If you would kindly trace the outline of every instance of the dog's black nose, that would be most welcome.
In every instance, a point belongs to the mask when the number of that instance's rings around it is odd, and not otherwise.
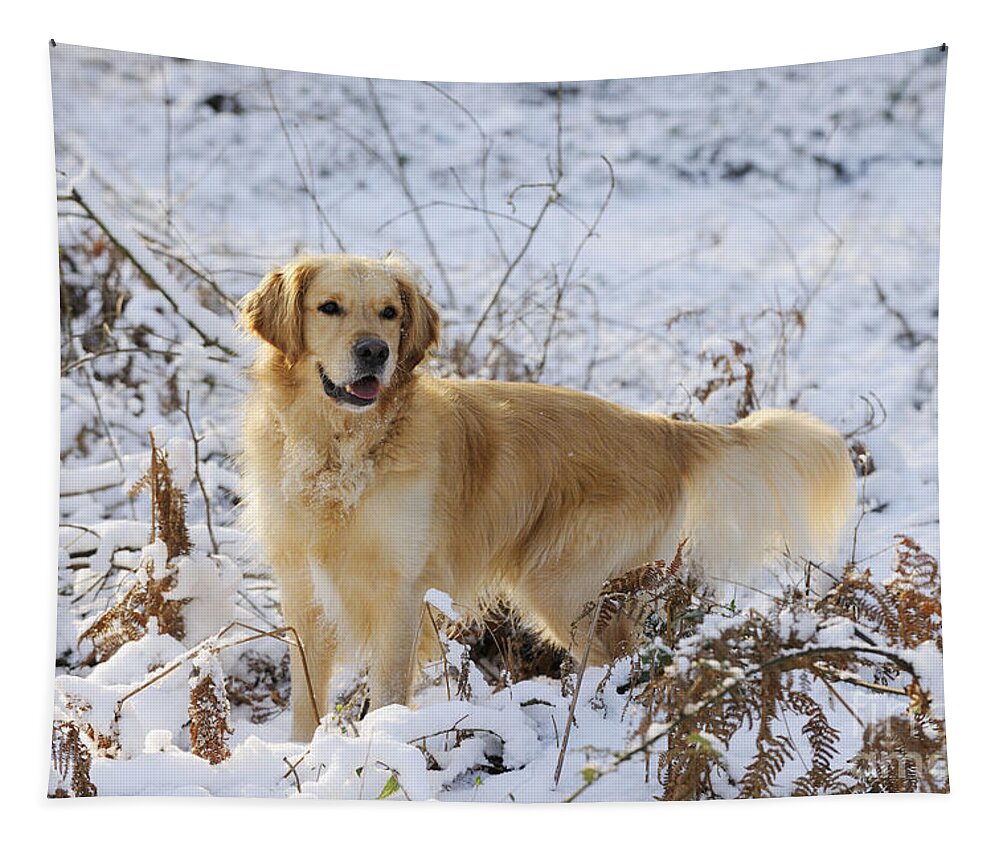
[[[354,343],[353,350],[354,356],[359,365],[364,368],[375,369],[381,368],[388,359],[389,347],[387,343],[378,338],[371,337],[360,339]]]

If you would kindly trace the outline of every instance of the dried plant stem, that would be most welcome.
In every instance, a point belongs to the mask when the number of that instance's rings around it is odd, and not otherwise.
[[[549,321],[539,363],[535,370],[533,377],[535,381],[539,381],[545,369],[549,347],[551,343],[562,302],[566,289],[572,282],[572,276],[577,262],[586,244],[594,235],[608,207],[616,186],[615,172],[611,163],[602,153],[601,158],[609,170],[609,187],[605,197],[595,217],[588,227],[582,238],[578,244],[565,273],[557,288],[557,297]]]
[[[477,203],[466,190],[454,166],[450,170],[460,191],[472,207],[482,213],[485,225],[492,236],[504,263],[509,263],[509,259],[501,238],[493,223],[491,216],[496,214],[487,210],[487,193],[486,188],[488,172],[488,165],[492,149],[492,140],[469,109],[451,94],[432,82],[423,81],[424,84],[453,104],[470,120],[482,140],[483,150],[480,162],[479,199]],[[512,219],[520,224],[520,220]]]
[[[162,350],[145,347],[126,347],[103,350],[91,353],[67,364],[60,369],[60,375],[64,376],[75,369],[101,357],[126,353],[139,353],[147,355],[159,355],[165,357],[176,357],[179,353],[166,350]],[[209,358],[221,362],[222,358]]]
[[[822,663],[816,663],[813,667],[824,676],[881,693],[891,694],[908,698],[907,692],[903,689],[872,682],[849,672],[836,669]]]
[[[210,500],[200,472],[199,447],[201,440],[196,434],[190,414],[190,390],[186,390],[185,404],[182,410],[185,416],[194,447],[194,475],[204,500],[207,528],[213,551],[217,555],[219,551],[219,546],[213,530]]]
[[[557,787],[560,779],[571,731],[575,716],[575,710],[580,694],[589,656],[602,610],[603,595],[600,595],[594,609],[594,614],[578,672],[574,689],[574,693],[569,707],[568,714],[553,780],[553,788]]]
[[[560,200],[559,185],[563,177],[562,132],[562,86],[560,82],[557,92],[557,135],[556,154],[557,164],[550,181],[519,185],[509,192],[507,202],[514,210],[514,199],[518,191],[529,188],[547,188],[548,192],[540,209],[529,229],[524,241],[516,255],[511,260],[464,346],[463,360],[467,357],[481,330],[512,276],[529,249],[549,209]]]
[[[396,175],[402,190],[410,204],[439,275],[446,291],[449,307],[455,307],[456,299],[444,266],[412,190],[405,169],[405,160],[399,148],[380,101],[373,81],[370,77],[367,81],[370,98],[391,150],[396,170]]]
[[[868,512],[866,489],[868,474],[868,464],[866,463],[863,470],[861,500],[861,512],[853,529],[851,555],[848,564],[852,567],[857,565],[856,556],[859,532],[861,526]]]
[[[307,688],[316,725],[320,726],[321,720],[303,646],[297,631],[290,625],[273,630],[265,631],[242,622],[233,621],[214,636],[200,643],[169,665],[161,669],[119,699],[116,705],[116,715],[120,715],[121,710],[125,702],[175,671],[185,662],[193,658],[202,650],[211,649],[219,652],[264,638],[274,638],[288,644],[292,644],[284,637],[288,633],[292,634],[301,659]],[[216,647],[212,645],[234,628],[247,629],[255,634]]]
[[[444,207],[448,208],[482,213],[488,222],[494,216],[511,222],[525,229],[530,229],[531,225],[516,216],[501,212],[486,209],[477,204],[473,199],[469,199],[469,203],[463,204],[449,201],[437,200],[414,206],[395,215],[385,221],[374,231],[379,234],[392,224],[410,215],[415,215],[423,210],[438,207]]]
[[[450,685],[450,679],[448,669],[448,663],[446,651],[439,632],[438,627],[429,603],[425,601],[425,605],[430,622],[438,642],[441,652],[444,679],[446,690],[447,700],[451,701],[452,697]]]
[[[347,251],[345,244],[333,227],[314,190],[303,169],[284,118],[274,96],[270,81],[265,75],[264,83],[272,108],[277,117],[300,179],[317,212],[320,221],[333,238],[338,248],[342,253]]]
[[[78,190],[74,186],[69,195],[56,196],[58,201],[72,201],[81,207],[87,215],[105,234],[112,243],[131,263],[147,283],[159,292],[171,306],[176,314],[202,339],[204,345],[218,348],[231,357],[236,357],[237,353],[224,345],[217,339],[210,338],[196,323],[181,312],[178,304],[165,288],[152,276],[133,254],[115,235],[112,231],[97,215],[81,196]]]
[[[306,758],[303,756],[294,764],[289,761],[287,757],[282,757],[285,764],[289,766],[289,769],[283,777],[285,779],[290,776],[293,776],[297,792],[301,794],[301,783],[297,771],[298,765]]]
[[[94,403],[98,419],[107,438],[116,462],[124,475],[125,469],[123,460],[119,452],[118,446],[105,417],[94,385],[93,378],[89,369],[85,368],[84,373],[86,379],[88,390]]]
[[[220,299],[232,309],[237,309],[237,302],[225,292],[211,276],[207,269],[200,270],[190,262],[180,255],[174,252],[153,237],[146,234],[139,234],[147,243],[149,248],[153,253],[172,260],[180,265],[211,288]],[[179,238],[185,245],[196,261],[200,263],[178,229],[174,225],[174,230]]]

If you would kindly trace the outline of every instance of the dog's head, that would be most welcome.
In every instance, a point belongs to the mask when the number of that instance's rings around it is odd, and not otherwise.
[[[437,310],[419,286],[420,274],[403,255],[392,251],[380,261],[343,254],[304,258],[268,275],[244,300],[243,315],[246,327],[279,352],[287,369],[299,371],[304,381],[315,381],[315,388],[345,410],[360,411],[375,407],[384,388],[405,380],[439,338],[440,321]]]

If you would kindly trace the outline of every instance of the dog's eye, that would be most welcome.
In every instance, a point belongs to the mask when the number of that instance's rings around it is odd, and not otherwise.
[[[320,305],[318,309],[320,312],[331,316],[340,314],[342,311],[340,306],[336,301],[330,300]]]
[[[391,306],[387,306],[381,313],[381,317],[388,320],[394,319],[397,315],[397,311],[395,307]]]

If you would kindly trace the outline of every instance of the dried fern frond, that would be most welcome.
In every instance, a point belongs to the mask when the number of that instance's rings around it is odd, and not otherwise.
[[[152,502],[152,526],[150,542],[158,538],[167,545],[167,557],[170,561],[178,556],[190,553],[191,549],[190,535],[186,523],[187,495],[173,484],[173,475],[164,452],[156,446],[154,436],[150,431],[151,456],[149,469],[130,489],[129,496],[134,497],[145,488],[149,490]]]
[[[712,358],[712,367],[719,371],[719,375],[714,377],[694,391],[693,396],[703,403],[717,390],[729,387],[741,381],[743,382],[740,395],[736,403],[736,419],[743,419],[759,406],[754,385],[754,368],[744,357],[748,351],[744,345],[737,341],[730,340],[732,354],[719,354]],[[737,372],[737,366],[742,369],[742,375]]]
[[[816,607],[823,613],[841,615],[876,633],[883,635],[889,644],[911,649],[927,641],[934,641],[939,650],[942,646],[940,581],[937,561],[907,536],[896,535],[896,576],[883,584],[874,581],[869,570],[859,571],[849,567],[840,581]]]
[[[571,626],[574,639],[580,623],[590,624],[596,617],[595,636],[609,658],[619,658],[635,651],[646,636],[648,620],[655,617],[659,623],[672,627],[677,613],[686,610],[690,604],[695,591],[693,578],[681,576],[683,550],[688,543],[686,539],[679,541],[674,557],[669,565],[662,559],[643,564],[604,582],[600,596],[585,605],[580,615]]]
[[[184,637],[185,630],[182,612],[183,600],[168,599],[166,595],[177,583],[176,575],[172,572],[158,579],[154,578],[154,566],[151,559],[146,559],[139,569],[139,575],[127,591],[88,627],[79,635],[78,644],[86,640],[91,642],[93,650],[86,662],[91,664],[106,661],[126,643],[137,640],[147,634],[149,618],[156,618],[159,633],[169,635],[181,641]]]
[[[930,640],[934,641],[938,649],[942,649],[942,619],[940,577],[938,562],[907,536],[897,535],[896,576],[886,583],[886,589],[895,602],[897,617],[897,641],[910,649]]]
[[[146,589],[144,583],[137,580],[118,601],[113,604],[79,635],[78,645],[85,641],[91,642],[93,649],[85,664],[100,663],[112,657],[125,643],[137,640],[146,634],[146,627],[148,620],[145,608]]]
[[[224,676],[218,654],[212,651],[204,651],[195,660],[190,681],[191,686],[189,707],[191,752],[214,765],[223,761],[232,755],[226,742],[233,731],[231,721],[229,700],[226,693]]]
[[[91,759],[90,747],[78,727],[71,719],[53,722],[53,729],[51,755],[51,764],[60,781],[50,793],[50,797],[92,797],[97,795],[97,789],[90,777]]]
[[[850,761],[855,783],[853,791],[878,793],[915,792],[945,793],[949,791],[945,729],[943,720],[923,717],[909,718],[896,716],[868,726],[865,731],[864,743],[859,751]]]
[[[170,564],[171,559],[190,552],[191,544],[185,519],[186,495],[173,485],[172,473],[164,453],[156,446],[154,438],[150,432],[151,452],[150,467],[130,491],[131,497],[148,487],[152,503],[151,544],[158,538],[166,544],[166,575],[157,576],[152,559],[147,558],[140,567],[135,580],[125,593],[80,634],[78,645],[85,640],[92,642],[93,650],[84,663],[91,664],[106,661],[126,643],[137,640],[147,633],[149,618],[156,618],[159,633],[182,640],[186,634],[182,612],[183,600],[170,599],[167,595],[176,585],[177,578]]]

